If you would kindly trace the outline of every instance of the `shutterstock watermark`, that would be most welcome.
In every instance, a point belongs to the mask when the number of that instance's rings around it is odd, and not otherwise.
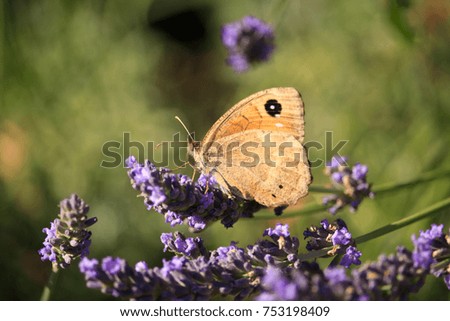
[[[200,148],[203,152],[202,159],[207,167],[216,167],[221,165],[230,166],[253,167],[262,163],[273,167],[277,166],[296,167],[300,162],[304,162],[305,153],[296,140],[291,138],[281,142],[280,137],[267,133],[259,139],[241,141],[231,140],[224,143],[213,141]],[[159,167],[167,167],[171,165],[178,167],[183,167],[187,165],[189,160],[189,142],[182,138],[179,132],[175,133],[170,141],[156,142],[151,141],[141,142],[132,140],[130,132],[123,132],[122,141],[109,141],[104,143],[101,150],[104,157],[99,166],[106,168],[124,167],[124,160],[133,154],[137,159],[147,159]],[[303,144],[306,150],[310,164],[312,168],[323,166],[325,159],[331,159],[332,155],[342,158],[340,152],[349,140],[333,141],[333,135],[332,131],[326,131],[324,143],[316,141],[308,141]],[[320,158],[312,158],[312,154],[319,154],[324,155],[324,159]],[[194,146],[200,143],[194,142]]]

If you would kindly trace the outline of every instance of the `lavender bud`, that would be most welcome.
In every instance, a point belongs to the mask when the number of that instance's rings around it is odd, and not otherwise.
[[[76,259],[80,257],[83,258],[89,254],[89,247],[91,243],[90,238],[92,233],[85,229],[97,222],[97,217],[88,218],[87,214],[89,210],[89,206],[81,199],[76,194],[72,194],[69,198],[65,199],[60,202],[60,209],[59,218],[50,223],[50,228],[44,228],[43,231],[47,235],[43,244],[45,246],[38,251],[42,261],[47,260],[51,262],[55,272],[59,268],[66,268]]]

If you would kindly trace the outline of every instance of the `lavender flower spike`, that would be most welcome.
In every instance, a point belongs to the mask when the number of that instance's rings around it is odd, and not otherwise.
[[[368,166],[358,163],[357,163],[352,167],[347,166],[347,157],[334,156],[330,162],[326,164],[325,173],[326,175],[330,176],[332,185],[341,192],[334,194],[325,196],[323,199],[323,205],[333,205],[327,210],[333,215],[348,205],[352,212],[356,211],[363,199],[367,197],[372,198],[376,195],[371,191],[371,185],[367,181]]]
[[[345,223],[341,218],[330,224],[326,219],[321,222],[320,226],[312,226],[305,230],[303,234],[305,239],[309,239],[306,246],[307,251],[326,249],[324,248],[331,248],[327,253],[327,255],[332,256],[339,254],[344,255],[340,263],[347,268],[352,264],[358,265],[362,262],[358,259],[362,254],[355,246],[351,233],[349,232]]]
[[[72,194],[69,198],[65,199],[60,202],[60,210],[59,217],[52,222],[50,228],[44,228],[43,231],[47,235],[43,243],[44,247],[39,250],[42,261],[48,260],[52,263],[54,272],[61,268],[65,268],[69,266],[74,259],[87,256],[89,251],[91,232],[85,229],[97,222],[97,217],[88,218],[87,214],[89,210],[89,206],[81,199],[76,194]]]
[[[234,241],[228,247],[220,247],[212,251],[207,251],[203,245],[203,241],[199,238],[189,238],[179,233],[163,233],[160,238],[167,250],[178,254],[169,260],[163,260],[161,267],[150,267],[144,262],[140,262],[133,267],[121,258],[107,257],[101,260],[83,258],[79,265],[80,271],[84,274],[87,287],[92,288],[113,296],[135,300],[207,300],[226,297],[238,300],[247,299],[260,292],[261,279],[265,270],[269,265],[275,267],[294,267],[298,262],[297,256],[299,241],[296,237],[291,237],[287,225],[278,225],[274,228],[265,230],[264,234],[267,238],[248,246],[246,249],[238,247]]]
[[[178,255],[163,261],[161,267],[150,267],[144,262],[139,262],[133,267],[121,258],[107,257],[101,260],[83,258],[79,265],[80,271],[84,274],[87,286],[117,297],[135,300],[211,300],[224,298],[238,300],[255,298],[261,300],[407,300],[410,293],[417,292],[423,285],[427,274],[437,272],[448,282],[448,266],[443,266],[442,262],[448,264],[449,236],[437,233],[442,229],[438,226],[422,233],[433,237],[430,243],[435,250],[432,255],[437,257],[437,264],[432,263],[429,270],[415,265],[413,253],[402,247],[398,247],[396,253],[391,255],[381,255],[378,260],[349,271],[341,266],[334,266],[322,270],[318,263],[299,259],[299,239],[292,236],[287,225],[278,224],[273,228],[266,229],[263,234],[265,238],[245,248],[238,247],[236,242],[212,251],[206,251],[200,238],[188,238],[180,233],[162,233],[161,239],[166,248]],[[321,237],[327,235],[325,239],[328,244],[333,244],[332,237],[336,231],[342,231],[343,237],[336,237],[336,248],[347,242],[348,230],[343,221],[331,223],[323,219],[320,228],[308,229],[308,237]],[[360,253],[352,244],[352,240],[344,247],[347,258],[341,262],[342,265],[359,264]]]
[[[221,37],[224,45],[228,50],[229,54],[226,62],[237,72],[239,73],[247,71],[252,63],[266,61],[270,58],[274,48],[274,37],[273,30],[269,25],[257,18],[252,16],[245,16],[244,18],[238,21],[226,24],[222,27]]]
[[[138,191],[143,198],[148,210],[152,209],[164,216],[167,223],[172,226],[185,223],[195,232],[203,230],[208,224],[218,220],[227,228],[232,226],[241,217],[251,217],[253,213],[264,207],[255,202],[243,200],[226,194],[220,189],[213,176],[201,175],[197,182],[192,181],[188,176],[172,173],[168,168],[158,168],[148,161],[143,164],[138,163],[132,155],[126,162],[129,168],[128,173],[133,188]]]
[[[430,229],[424,231],[420,231],[418,238],[413,234],[412,239],[414,246],[412,257],[414,262],[414,266],[424,270],[429,271],[437,277],[442,277],[448,289],[450,290],[450,229],[445,235],[443,231],[444,225],[440,225],[432,224]]]
[[[203,241],[199,236],[194,238],[190,237],[186,238],[183,234],[179,232],[174,233],[162,233],[161,237],[161,241],[165,246],[164,251],[168,250],[178,255],[182,255],[187,257],[194,258],[202,256],[208,257],[208,252],[204,246]]]
[[[396,253],[388,256],[384,255],[380,256],[377,261],[366,264],[347,274],[345,269],[341,267],[330,267],[322,271],[316,263],[305,263],[295,269],[291,268],[270,267],[266,269],[262,282],[262,290],[256,298],[258,300],[307,300],[311,301],[322,300],[406,300],[410,294],[416,292],[423,286],[426,275],[423,270],[414,267],[411,252],[400,246]]]

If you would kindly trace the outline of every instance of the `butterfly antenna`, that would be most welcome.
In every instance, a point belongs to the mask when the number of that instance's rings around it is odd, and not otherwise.
[[[187,128],[180,118],[177,116],[175,116],[175,119],[177,119],[183,127],[187,133],[190,141],[190,143],[194,143],[195,141],[194,137],[192,135]],[[188,161],[183,165],[189,164],[193,168],[193,172],[192,179],[193,181],[196,173],[196,168]]]
[[[195,141],[193,137],[185,125],[182,121],[178,116],[175,116],[175,119],[177,119],[183,127],[187,133],[190,139],[190,140],[194,142]]]
[[[177,165],[179,166],[175,167],[175,171],[176,170],[183,168],[186,168],[186,165],[190,164],[188,163],[190,162],[186,161],[181,165]]]

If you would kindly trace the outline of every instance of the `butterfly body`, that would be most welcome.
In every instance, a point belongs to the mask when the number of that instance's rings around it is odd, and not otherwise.
[[[304,133],[304,106],[300,94],[294,88],[280,87],[260,91],[239,102],[221,117],[210,129],[201,143],[197,142],[191,143],[190,152],[195,162],[195,166],[202,172],[214,175],[220,186],[229,193],[247,200],[253,200],[267,207],[273,207],[293,205],[301,198],[308,194],[308,186],[312,180],[306,151],[303,145]]]

